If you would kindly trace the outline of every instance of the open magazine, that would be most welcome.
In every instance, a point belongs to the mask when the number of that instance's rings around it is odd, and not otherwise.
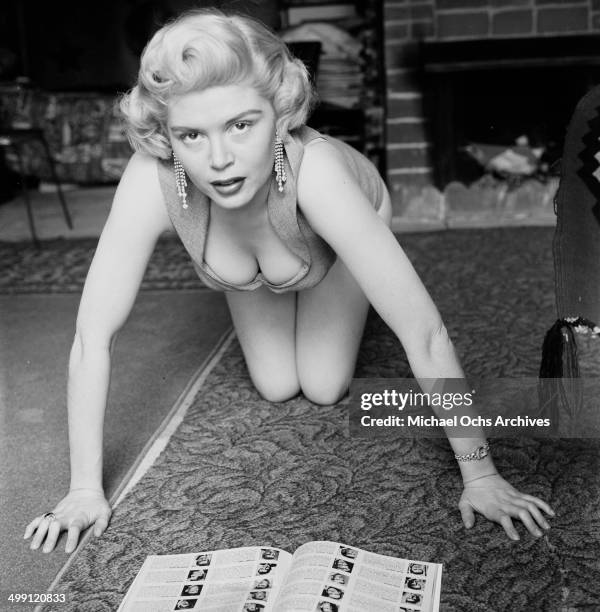
[[[358,548],[330,541],[314,541],[300,546],[293,555],[283,550],[270,547],[250,547],[185,554],[148,556],[120,606],[118,612],[168,612],[178,610],[191,610],[213,612],[438,612],[440,598],[442,565],[375,554]]]

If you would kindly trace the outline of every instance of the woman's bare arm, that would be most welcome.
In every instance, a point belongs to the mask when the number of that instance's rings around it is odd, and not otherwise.
[[[75,337],[69,363],[68,403],[69,409],[69,433],[71,449],[71,488],[95,486],[100,489],[102,481],[102,426],[110,375],[110,345],[116,333],[125,322],[132,308],[149,259],[160,234],[171,226],[162,197],[156,169],[156,160],[136,153],[128,165],[117,190],[109,217],[104,228],[86,280],[78,312]]]
[[[314,230],[328,242],[352,273],[373,306],[398,337],[404,347],[414,376],[425,385],[435,380],[465,377],[439,312],[410,262],[394,236],[362,192],[338,151],[329,143],[321,142],[306,148],[298,179],[298,205]],[[482,505],[476,509],[500,522],[510,537],[519,538],[510,521],[510,515],[515,516],[515,502],[519,508],[518,515],[532,533],[540,535],[532,517],[542,526],[548,525],[537,509],[538,505],[551,515],[551,509],[546,503],[531,496],[522,496],[517,500],[498,500],[492,511]],[[459,466],[466,486],[479,489],[499,478],[490,455],[481,460],[460,462]],[[461,438],[448,438],[455,454],[467,454],[486,441],[482,429],[477,437]],[[466,526],[470,526],[474,519],[472,509],[476,504],[467,504],[462,498],[460,508]]]
[[[325,141],[307,148],[298,178],[298,200],[299,206],[313,229],[328,242],[348,267],[373,306],[402,342],[415,377],[424,379],[439,378],[462,378],[464,374],[447,335],[438,310],[408,258],[392,233],[362,192],[336,149]]]
[[[136,153],[130,161],[117,189],[108,219],[104,228],[86,280],[78,312],[75,336],[69,360],[68,395],[69,436],[71,467],[70,493],[54,510],[56,518],[45,531],[47,521],[36,519],[27,527],[25,538],[35,533],[31,548],[38,548],[46,536],[44,551],[51,551],[61,530],[69,529],[66,551],[74,550],[81,530],[94,523],[97,535],[106,528],[110,512],[104,499],[102,483],[102,463],[103,425],[110,378],[110,349],[116,333],[125,322],[133,306],[144,272],[157,240],[162,232],[172,227],[161,194],[155,159]]]

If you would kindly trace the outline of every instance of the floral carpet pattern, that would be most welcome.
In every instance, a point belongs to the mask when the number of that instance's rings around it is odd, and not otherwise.
[[[530,438],[496,439],[491,446],[499,469],[514,485],[549,501],[557,514],[547,535],[536,540],[520,526],[521,541],[509,541],[499,526],[480,519],[469,532],[462,525],[457,505],[461,490],[459,474],[446,440],[367,439],[349,436],[346,406],[318,407],[299,397],[278,405],[263,401],[250,383],[239,345],[234,340],[209,376],[162,455],[115,511],[110,527],[102,538],[89,540],[64,573],[56,590],[69,594],[69,603],[43,608],[62,612],[115,610],[146,556],[258,544],[279,546],[290,551],[312,539],[340,540],[375,552],[444,563],[441,608],[444,612],[499,612],[599,610],[600,604],[600,510],[600,445],[597,440],[537,440]],[[398,236],[439,307],[468,375],[484,377],[537,376],[543,334],[554,320],[552,228],[506,228],[405,235]],[[361,377],[399,377],[409,375],[408,363],[399,342],[378,316],[370,315],[355,375]],[[90,250],[83,249],[53,276],[38,275],[37,286],[76,287]],[[145,281],[147,287],[176,283],[168,269],[180,257],[176,246],[160,244],[156,270]],[[25,258],[21,261],[20,278],[5,283],[2,290],[17,293],[20,282],[30,290],[35,282],[28,283]],[[186,271],[180,284],[192,282]],[[72,251],[60,248],[63,259]]]
[[[42,242],[40,248],[36,248],[31,242],[0,242],[1,271],[0,278],[0,293],[5,294],[40,293],[78,293],[82,290],[86,275],[97,245],[97,239],[90,238],[77,240],[56,239]],[[160,240],[150,261],[140,290],[164,290],[197,289],[203,287],[196,274],[185,251],[178,240],[170,238]]]

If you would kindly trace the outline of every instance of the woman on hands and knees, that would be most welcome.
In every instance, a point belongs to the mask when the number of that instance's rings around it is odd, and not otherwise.
[[[53,549],[61,530],[69,530],[66,551],[73,551],[81,531],[92,525],[98,535],[106,529],[111,511],[102,491],[102,428],[109,382],[111,344],[132,308],[147,263],[160,233],[174,227],[191,257],[199,276],[210,287],[224,292],[252,381],[261,395],[271,402],[283,401],[301,392],[312,402],[331,405],[344,395],[351,379],[370,301],[402,343],[416,378],[463,378],[463,373],[438,311],[389,227],[391,218],[390,196],[374,166],[353,148],[304,126],[314,97],[306,70],[278,37],[254,20],[210,10],[189,12],[156,33],[143,53],[137,85],[121,101],[130,137],[136,151],[123,174],[84,287],[69,365],[68,402],[71,461],[71,490],[49,515],[38,516],[25,530],[33,548]],[[536,536],[547,524],[541,512],[552,513],[545,502],[517,491],[497,474],[489,454],[478,459],[459,463],[466,486],[459,505],[466,525],[472,524],[474,510],[502,524],[509,535],[517,536],[510,518],[519,518]],[[478,439],[449,439],[454,451],[459,457],[486,443],[483,436]]]

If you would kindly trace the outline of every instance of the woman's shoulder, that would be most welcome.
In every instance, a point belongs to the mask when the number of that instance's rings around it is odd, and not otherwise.
[[[313,139],[305,144],[303,154],[298,173],[298,190],[300,191],[309,184],[309,188],[319,184],[324,186],[332,182],[333,179],[337,180],[342,176],[352,177],[352,173],[345,157],[336,145],[327,138],[322,137]]]
[[[148,177],[152,174],[156,174],[158,166],[167,162],[149,154],[137,151],[132,154],[129,160],[126,169],[126,171]]]
[[[297,205],[315,229],[326,223],[330,214],[344,206],[344,200],[348,193],[360,193],[360,187],[343,154],[329,140],[318,140],[306,147],[297,177]]]
[[[135,152],[131,157],[120,180],[111,209],[116,217],[122,216],[127,217],[131,214],[142,217],[166,229],[170,228],[163,192],[156,167],[161,165],[156,157],[143,153]]]
[[[160,160],[157,158],[148,154],[140,152],[134,152],[130,158],[121,177],[120,183],[129,182],[140,183],[140,187],[145,186],[151,187],[158,185],[158,177],[157,166],[160,165]]]
[[[154,156],[140,152],[135,152],[130,159],[121,178],[120,184],[120,188],[126,187],[135,191],[140,196],[163,200],[163,183],[169,180],[171,173],[167,167],[167,160],[162,160]]]
[[[355,175],[358,169],[366,159],[359,151],[337,138],[322,134],[311,128],[304,126],[298,132],[298,137],[303,145],[303,152],[300,167],[305,166],[311,167],[311,174],[315,172],[325,174],[335,171]]]
[[[322,135],[311,129],[312,136],[304,147],[302,160],[299,172],[299,193],[308,191],[302,187],[308,187],[313,194],[318,196],[319,189],[325,191],[329,185],[334,194],[342,182],[358,189],[366,196],[373,206],[378,207],[383,197],[385,185],[379,171],[372,162],[360,151],[338,138]]]

